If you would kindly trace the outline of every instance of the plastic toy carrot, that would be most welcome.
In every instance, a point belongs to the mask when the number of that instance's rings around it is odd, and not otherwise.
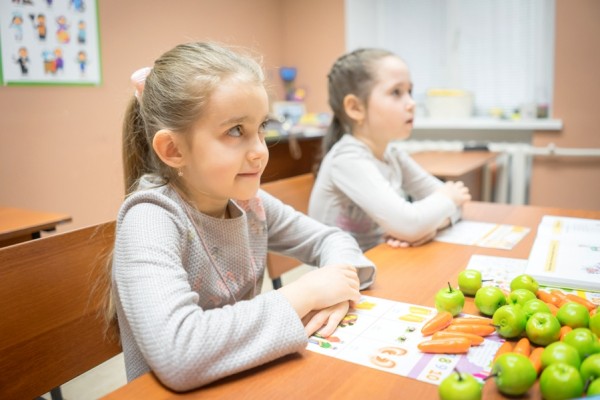
[[[426,323],[424,325],[421,330],[421,332],[425,337],[432,334],[447,327],[452,321],[453,317],[451,313],[446,311],[440,311]]]
[[[545,348],[543,347],[537,347],[530,353],[529,358],[538,374],[540,373],[542,365],[541,360],[541,356]]]
[[[566,294],[560,290],[558,289],[553,289],[549,292],[557,297],[562,301],[564,301],[566,298]]]
[[[521,354],[527,357],[529,357],[531,352],[531,346],[530,342],[528,338],[524,337],[519,340],[513,349],[513,352]]]
[[[461,332],[439,331],[433,334],[432,339],[437,340],[437,339],[454,338],[465,338],[469,340],[472,346],[476,346],[482,344],[485,339],[481,336],[469,333]]]
[[[422,352],[427,353],[446,354],[450,354],[467,353],[471,345],[470,341],[465,338],[447,338],[445,339],[438,339],[425,341],[418,344],[418,349]]]
[[[508,341],[505,341],[498,349],[494,357],[494,361],[501,355],[505,353],[510,352],[512,351],[513,347],[512,343]]]
[[[473,318],[458,317],[453,319],[451,323],[454,325],[470,324],[487,325],[493,325],[493,320],[488,318],[475,317]]]
[[[539,290],[536,292],[536,296],[541,300],[547,303],[557,306],[560,301],[559,297],[551,293],[547,292],[543,290]]]
[[[598,306],[585,298],[578,296],[574,294],[568,294],[567,293],[566,298],[571,301],[577,302],[585,306],[590,311],[596,308]]]
[[[456,325],[452,325],[448,326],[445,330],[455,332],[462,332],[469,333],[481,336],[487,336],[495,332],[495,327],[490,325],[470,324],[458,324]]]
[[[559,307],[554,304],[550,303],[546,303],[548,306],[551,312],[554,316],[556,316],[558,311]]]
[[[572,331],[572,327],[568,326],[569,325],[565,325],[561,327],[559,333],[559,340],[561,340],[562,341],[565,335],[571,331]]]

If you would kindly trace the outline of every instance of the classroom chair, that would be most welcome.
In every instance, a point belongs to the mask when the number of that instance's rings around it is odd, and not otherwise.
[[[106,273],[105,267],[106,257],[112,251],[115,234],[115,221],[18,244],[0,249],[0,291],[2,298],[0,302],[0,399],[32,399],[51,391],[53,399],[61,397],[59,386],[122,352],[116,326],[107,327],[103,315],[103,296],[98,287],[99,277]]]
[[[260,185],[262,189],[301,212],[307,214],[310,196],[314,182],[314,175],[310,173],[299,175],[270,182]],[[267,268],[269,276],[272,280],[273,288],[277,289],[282,286],[281,275],[286,272],[300,265],[300,261],[292,258],[275,253],[269,252],[267,256]]]

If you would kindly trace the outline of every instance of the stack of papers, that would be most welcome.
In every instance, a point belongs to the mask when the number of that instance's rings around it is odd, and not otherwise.
[[[535,278],[540,284],[565,288],[596,291],[600,291],[600,220],[549,216],[544,216],[538,228],[538,232],[530,254],[525,272]]]

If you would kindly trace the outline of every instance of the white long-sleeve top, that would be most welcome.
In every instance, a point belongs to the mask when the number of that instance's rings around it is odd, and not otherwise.
[[[367,145],[350,134],[346,134],[332,147],[323,160],[311,194],[309,206],[309,215],[319,221],[331,226],[336,226],[352,234],[364,251],[382,242],[385,234],[408,241],[414,241],[433,231],[449,217],[453,222],[460,217],[460,211],[448,196],[435,192],[443,183],[423,169],[406,153],[392,143],[387,147],[382,160],[377,159]],[[407,195],[411,197],[412,201],[407,201]]]
[[[118,217],[112,276],[120,333],[129,381],[151,370],[166,386],[178,391],[190,390],[235,373],[270,361],[305,348],[308,341],[302,323],[289,302],[277,291],[260,294],[268,249],[294,257],[310,265],[323,266],[328,264],[347,263],[357,266],[362,288],[372,284],[376,268],[364,256],[351,236],[316,222],[262,191],[251,201],[229,201],[230,219],[217,219],[195,211],[186,212],[181,199],[168,185],[138,191],[127,198],[120,210]],[[141,186],[151,186],[148,179]],[[189,217],[194,219],[197,229]]]

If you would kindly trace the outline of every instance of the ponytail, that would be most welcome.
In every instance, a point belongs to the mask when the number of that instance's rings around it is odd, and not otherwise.
[[[138,180],[144,173],[153,171],[149,164],[153,158],[153,153],[150,148],[146,134],[143,119],[140,112],[140,106],[137,98],[133,97],[130,101],[127,107],[123,124],[122,147],[123,166],[125,190],[125,195],[129,194],[134,190]]]
[[[323,155],[327,154],[334,144],[338,142],[344,134],[345,132],[344,126],[338,117],[334,115],[332,121],[327,130],[323,138],[322,149]]]

